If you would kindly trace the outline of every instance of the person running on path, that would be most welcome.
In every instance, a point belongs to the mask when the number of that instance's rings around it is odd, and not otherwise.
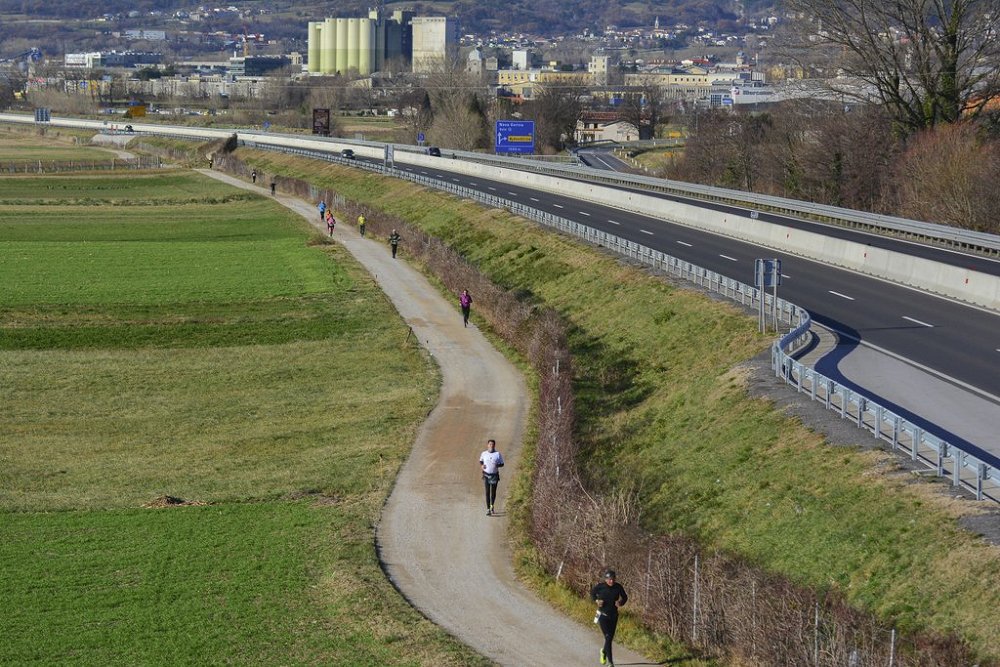
[[[251,173],[252,183],[255,184],[256,182],[257,176],[257,172],[255,168]]]
[[[320,217],[321,221],[325,221],[325,215],[327,207],[325,200],[320,200],[318,207]]]
[[[595,620],[599,625],[605,640],[599,655],[599,662],[614,667],[612,652],[612,646],[618,621],[618,608],[627,603],[628,597],[623,587],[616,580],[616,572],[610,569],[605,571],[603,581],[597,583],[591,590],[591,598],[597,605]]]
[[[333,236],[334,231],[336,222],[335,218],[331,210],[327,209],[326,214],[326,222],[328,230],[329,236]]]
[[[498,483],[500,478],[499,472],[499,468],[504,466],[504,461],[500,452],[496,451],[496,441],[490,438],[487,442],[487,449],[480,455],[479,460],[482,472],[484,482],[487,510],[486,514],[489,516],[494,514],[494,509]]]
[[[388,239],[391,247],[392,256],[395,260],[397,253],[398,245],[401,237],[394,228]]]
[[[463,325],[467,328],[471,309],[472,298],[467,289],[463,289],[459,297],[460,305],[463,316]]]
[[[270,187],[271,195],[275,197],[276,191],[276,179],[274,178],[273,177],[270,183]]]
[[[361,236],[363,237],[365,236],[366,222],[366,218],[362,213],[358,218],[358,229]]]

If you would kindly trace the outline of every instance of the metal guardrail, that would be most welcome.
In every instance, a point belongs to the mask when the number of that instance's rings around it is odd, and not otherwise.
[[[502,167],[527,170],[537,173],[608,185],[620,188],[625,187],[685,198],[713,202],[744,209],[769,212],[913,240],[993,257],[1000,257],[1000,236],[896,217],[867,213],[836,207],[771,196],[642,176],[621,174],[578,166],[551,164],[529,160],[461,151],[449,151],[454,157]],[[362,140],[336,139],[266,133],[272,137],[287,136],[291,139],[384,148],[387,144]],[[174,127],[163,133],[186,138],[206,140],[206,131],[193,128],[187,134]],[[393,151],[422,153],[423,149],[411,145],[393,144]],[[33,118],[4,114],[3,120],[34,123]],[[217,130],[213,134],[237,134],[247,136],[246,130]],[[147,126],[135,133],[155,133]],[[62,119],[53,119],[47,124],[58,125]]]
[[[618,187],[626,187],[691,199],[695,199],[805,219],[942,246],[992,257],[1000,257],[1000,236],[914,220],[759,194],[630,174],[621,174],[604,170],[537,163],[519,159],[485,155],[480,153],[456,152],[457,156],[465,160],[501,167],[529,170],[562,178],[567,178]]]
[[[327,153],[296,149],[281,149],[248,141],[244,145],[271,150],[280,150],[312,158],[345,163],[447,192],[494,207],[506,209],[521,216],[557,229],[674,275],[753,309],[764,299],[764,309],[773,315],[775,328],[780,321],[791,329],[772,345],[771,364],[776,376],[853,423],[889,444],[891,451],[909,456],[912,462],[924,465],[940,477],[949,477],[953,486],[968,490],[979,500],[987,499],[1000,503],[1000,458],[983,451],[967,452],[903,418],[864,394],[840,384],[798,361],[792,355],[810,340],[811,318],[806,310],[784,299],[776,298],[757,288],[643,245],[513,201],[454,184],[368,162],[348,160]]]

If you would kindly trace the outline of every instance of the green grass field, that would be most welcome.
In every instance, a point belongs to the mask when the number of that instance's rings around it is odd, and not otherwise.
[[[76,146],[68,143],[61,144],[51,140],[42,139],[25,126],[13,129],[0,128],[0,167],[7,162],[23,163],[27,161],[62,162],[95,160],[100,161],[110,161],[114,156],[113,152],[93,147]]]
[[[161,174],[0,180],[0,463],[0,664],[165,664],[488,665],[411,609],[383,576],[373,548],[373,525],[417,428],[437,398],[438,373],[374,283],[341,248],[318,241],[306,223],[267,198],[252,197],[189,172]]]
[[[818,589],[838,588],[854,605],[871,610],[903,630],[926,628],[960,634],[985,656],[1000,659],[1000,626],[994,620],[1000,604],[1000,551],[957,527],[956,517],[981,511],[968,502],[954,501],[934,483],[913,483],[910,475],[898,472],[893,455],[830,446],[796,420],[775,413],[768,403],[749,397],[742,363],[766,349],[771,339],[757,335],[754,317],[621,264],[599,252],[508,215],[405,183],[271,153],[240,151],[262,169],[307,179],[410,221],[445,241],[501,285],[517,288],[563,313],[571,322],[577,396],[578,436],[587,453],[581,462],[587,474],[640,492],[645,525],[653,531],[681,530],[697,536],[708,547],[741,554],[761,566]]]

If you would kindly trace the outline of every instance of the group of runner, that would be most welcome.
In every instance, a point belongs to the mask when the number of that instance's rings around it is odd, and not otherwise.
[[[597,605],[594,621],[600,628],[604,637],[604,642],[599,654],[599,664],[613,666],[612,647],[618,621],[618,609],[627,602],[628,597],[623,587],[617,580],[615,570],[608,569],[604,573],[603,580],[597,583],[590,591],[590,597]],[[505,464],[503,456],[496,448],[496,440],[491,438],[487,440],[486,450],[480,454],[478,461],[484,485],[486,509],[487,516],[495,516],[497,491],[500,479],[500,470]],[[320,220],[326,223],[329,235],[333,234],[337,222],[330,207],[322,199],[318,205]],[[464,327],[468,327],[473,299],[467,289],[463,289],[459,295],[459,303],[462,314]],[[400,236],[394,228],[389,238],[393,258],[396,258]],[[365,236],[366,219],[363,214],[358,217],[358,229],[361,236]]]

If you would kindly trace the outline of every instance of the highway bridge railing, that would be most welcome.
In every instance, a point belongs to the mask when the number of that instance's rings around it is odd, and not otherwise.
[[[888,443],[890,450],[906,457],[940,477],[949,479],[954,487],[968,491],[978,500],[989,500],[1000,503],[1000,458],[978,448],[961,448],[928,430],[913,423],[861,392],[850,388],[798,361],[795,356],[811,339],[811,317],[806,310],[786,300],[775,297],[760,289],[640,244],[499,196],[488,194],[459,185],[392,168],[379,163],[348,160],[329,153],[296,149],[283,150],[311,158],[340,162],[449,192],[463,198],[475,200],[492,207],[506,209],[521,216],[603,247],[721,295],[752,310],[758,309],[763,298],[765,312],[773,314],[773,323],[786,325],[790,329],[772,344],[771,367],[777,377],[857,426],[872,433],[876,440]],[[247,146],[278,151],[275,146],[244,141]]]
[[[572,167],[555,164],[542,164],[517,158],[494,156],[468,152],[456,152],[457,157],[495,166],[533,171],[553,176],[706,201],[721,203],[754,211],[765,211],[894,237],[994,257],[1000,257],[1000,236],[931,223],[754,193],[584,167]]]

